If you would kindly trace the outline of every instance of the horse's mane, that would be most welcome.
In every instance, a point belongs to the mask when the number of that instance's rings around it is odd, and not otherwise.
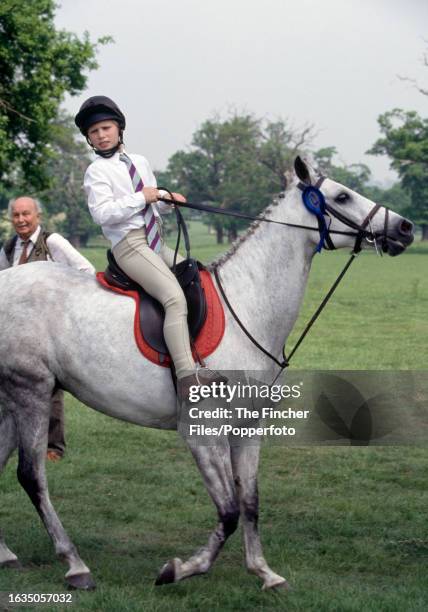
[[[262,223],[259,219],[252,222],[245,232],[233,241],[229,249],[211,262],[207,267],[208,271],[213,271],[213,268],[220,267],[228,261],[248,239],[252,236]],[[284,193],[282,192],[260,213],[263,217],[269,215],[278,204],[278,200],[284,197]]]

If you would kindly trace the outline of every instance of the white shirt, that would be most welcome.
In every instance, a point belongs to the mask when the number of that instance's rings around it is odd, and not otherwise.
[[[127,166],[119,157],[121,152],[117,151],[111,158],[98,157],[87,169],[84,178],[84,186],[88,199],[88,207],[94,222],[101,226],[104,236],[110,241],[113,247],[132,230],[144,227],[144,218],[141,212],[146,204],[142,191],[135,192]],[[152,187],[157,187],[156,179],[146,158],[142,156],[133,154],[127,154],[134,164],[145,186]],[[172,207],[159,201],[153,207],[155,215],[159,218],[159,212],[171,212]]]
[[[90,273],[95,275],[95,269],[90,262],[73,247],[69,241],[59,234],[53,233],[47,238],[46,243],[53,258],[47,256],[49,260],[64,264],[76,269]],[[23,249],[22,240],[17,235],[13,261],[13,266],[17,266]],[[29,239],[30,243],[27,248],[27,257],[31,255],[40,233],[41,229],[39,225]],[[0,270],[3,270],[10,267],[10,266],[3,248],[0,252]]]

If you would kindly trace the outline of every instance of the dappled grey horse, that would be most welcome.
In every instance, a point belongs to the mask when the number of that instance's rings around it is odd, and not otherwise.
[[[169,372],[142,357],[133,338],[134,302],[128,298],[108,292],[87,275],[48,261],[6,270],[0,276],[0,471],[17,446],[19,451],[18,478],[37,510],[53,542],[57,555],[68,563],[66,582],[75,588],[90,588],[94,585],[89,569],[81,558],[61,523],[49,497],[45,468],[50,402],[55,386],[59,385],[89,406],[108,415],[143,426],[162,429],[177,429],[177,410],[174,390]],[[301,184],[296,183],[264,212],[266,218],[307,227],[305,228],[256,221],[243,237],[217,263],[224,290],[240,319],[258,341],[279,359],[285,342],[298,316],[316,244],[320,237],[314,217],[302,203],[302,185],[316,180],[302,161],[298,160],[295,167]],[[161,569],[156,584],[173,582],[208,571],[223,545],[242,518],[247,569],[262,578],[264,589],[285,586],[287,581],[270,569],[264,557],[258,533],[257,475],[259,446],[189,446],[218,512],[218,523],[205,545],[185,561],[175,557]],[[412,224],[397,214],[378,208],[370,201],[332,180],[324,179],[320,187],[330,211],[331,229],[342,233],[328,235],[336,247],[353,246],[358,228],[370,227],[363,237],[382,236],[384,250],[393,255],[400,254],[412,240]],[[208,367],[223,370],[263,370],[275,376],[279,367],[255,346],[243,332],[226,307],[226,331],[221,344],[207,360]],[[0,534],[0,566],[14,566],[19,562]]]

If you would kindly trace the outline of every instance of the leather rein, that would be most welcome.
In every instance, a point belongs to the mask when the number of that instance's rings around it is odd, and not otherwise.
[[[258,342],[247,329],[237,315],[226,294],[220,278],[218,265],[212,265],[213,271],[219,290],[224,301],[236,322],[243,332],[256,347],[276,364],[280,369],[272,384],[276,381],[284,369],[290,365],[290,361],[311,328],[327,304],[339,284],[362,248],[362,243],[364,239],[374,244],[377,253],[381,255],[382,251],[386,252],[387,246],[387,236],[389,217],[389,209],[379,204],[375,204],[360,225],[341,213],[325,201],[320,188],[326,177],[321,176],[313,187],[300,181],[297,186],[302,192],[302,199],[306,190],[310,187],[322,199],[321,213],[315,213],[309,209],[318,219],[318,228],[274,220],[266,217],[248,215],[239,211],[227,210],[221,208],[188,202],[183,203],[170,198],[158,198],[163,202],[202,211],[258,221],[273,223],[295,228],[319,231],[320,235],[320,244],[328,250],[336,250],[330,234],[355,236],[355,243],[349,259],[317,309],[305,327],[288,356],[285,352],[285,344],[282,351],[282,360],[278,359]],[[385,208],[385,220],[382,232],[373,232],[371,225],[371,220],[381,208]],[[334,217],[346,226],[356,231],[330,230],[331,217]],[[329,224],[322,227],[321,217],[329,217]],[[381,250],[377,247],[380,238]]]

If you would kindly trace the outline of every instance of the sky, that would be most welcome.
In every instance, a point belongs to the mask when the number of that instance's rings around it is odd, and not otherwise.
[[[426,118],[428,109],[428,96],[422,96],[410,82],[401,80],[400,76],[417,79],[419,85],[428,89],[428,67],[423,65],[423,54],[428,51],[428,0],[219,0],[63,0],[56,13],[56,26],[81,35],[88,30],[92,42],[105,35],[114,37],[114,43],[99,47],[97,58],[100,68],[89,73],[87,89],[80,95],[66,98],[65,107],[74,115],[83,101],[91,95],[108,95],[119,105],[127,119],[125,141],[128,151],[145,155],[154,169],[164,169],[170,156],[176,151],[190,146],[193,132],[206,120],[217,114],[225,118],[230,111],[251,113],[267,120],[286,119],[297,129],[312,123],[316,132],[313,147],[335,146],[339,154],[337,163],[365,163],[370,167],[374,182],[387,185],[396,177],[389,169],[389,159],[364,154],[380,136],[377,120],[379,115],[396,107],[417,111]]]

